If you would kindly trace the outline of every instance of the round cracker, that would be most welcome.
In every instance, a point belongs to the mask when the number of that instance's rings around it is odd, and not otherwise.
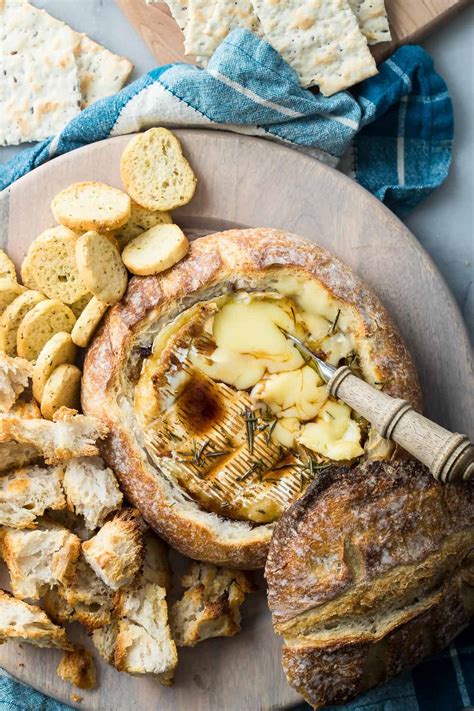
[[[39,354],[33,369],[32,389],[34,398],[40,403],[46,383],[53,372],[57,367],[66,363],[74,363],[77,352],[77,348],[72,339],[70,334],[66,332],[57,332],[46,343]]]
[[[62,364],[55,369],[46,382],[41,400],[41,412],[44,418],[52,420],[56,411],[63,407],[78,410],[80,402],[81,371],[77,366],[70,364]]]
[[[89,302],[94,296],[88,291],[84,296],[69,305],[74,314],[77,319],[85,308]]]
[[[7,355],[12,356],[17,356],[17,336],[19,328],[26,314],[38,304],[46,300],[44,295],[34,290],[28,290],[23,292],[9,304],[3,313],[0,319],[0,350],[6,351]]]
[[[79,317],[71,333],[72,340],[78,347],[86,347],[88,344],[97,327],[108,308],[108,304],[100,301],[94,296],[87,305]]]
[[[30,246],[21,268],[21,275],[23,283],[30,288],[38,290],[53,299],[58,299],[65,303],[70,304],[84,297],[87,292],[87,288],[80,278],[75,259],[75,248],[78,237],[75,233],[66,227],[60,225],[44,231]]]
[[[0,316],[1,316],[9,304],[10,304],[19,296],[26,291],[26,288],[9,278],[0,278]]]
[[[184,257],[189,249],[189,242],[180,228],[174,224],[162,224],[151,228],[129,242],[122,254],[123,261],[128,270],[133,274],[145,276],[160,273],[170,268]]]
[[[90,292],[94,294],[99,300],[108,304],[113,304],[120,300],[125,292],[128,281],[128,275],[117,247],[105,236],[90,230],[78,239],[76,245],[76,260],[80,275]]]
[[[74,326],[76,319],[71,309],[56,298],[55,300],[46,300],[33,307],[24,317],[18,329],[17,338],[17,351],[20,356],[31,361],[36,359],[44,346],[56,332],[70,332]]]
[[[126,223],[130,216],[131,210],[130,197],[122,191],[102,183],[90,181],[72,184],[55,196],[51,205],[54,216],[58,223],[75,230],[81,231],[94,230],[105,231],[121,227]]]
[[[126,224],[115,232],[115,235],[121,252],[131,240],[147,230],[160,224],[172,224],[172,217],[170,213],[165,211],[149,210],[132,200],[131,203],[131,216]]]
[[[15,266],[13,262],[4,250],[0,249],[0,279],[4,278],[8,278],[15,282],[17,281],[17,278]]]

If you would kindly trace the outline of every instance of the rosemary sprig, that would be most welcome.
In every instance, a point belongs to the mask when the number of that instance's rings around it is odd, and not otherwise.
[[[206,458],[213,458],[222,456],[226,455],[230,453],[228,450],[221,450],[223,451],[219,451],[207,452],[205,455]]]
[[[258,474],[260,477],[265,468],[264,464],[260,459],[254,462],[244,474],[237,478],[237,481],[240,482],[244,481],[254,474]]]
[[[255,433],[258,419],[250,408],[246,408],[242,414],[244,418],[246,427],[246,431],[247,443],[250,454],[253,454],[254,448]]]
[[[270,425],[269,425],[265,434],[265,444],[268,446],[270,444],[272,436],[273,433],[277,424],[277,419],[276,417]]]
[[[338,309],[336,316],[329,332],[330,334],[334,334],[336,329],[341,312],[341,309]]]

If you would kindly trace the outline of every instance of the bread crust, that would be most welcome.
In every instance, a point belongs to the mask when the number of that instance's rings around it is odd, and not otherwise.
[[[420,662],[423,657],[446,646],[468,623],[474,608],[473,570],[474,530],[474,489],[472,485],[442,485],[436,482],[425,467],[418,463],[401,460],[397,462],[367,462],[352,469],[345,467],[336,468],[311,485],[305,494],[286,511],[276,526],[266,565],[269,603],[275,630],[284,636],[283,666],[289,682],[314,707],[343,704],[359,694]]]
[[[323,285],[332,295],[352,308],[358,316],[361,331],[372,349],[372,358],[381,380],[387,381],[385,392],[408,400],[419,410],[421,406],[420,391],[412,360],[387,312],[374,295],[351,270],[324,249],[294,235],[271,229],[249,229],[216,233],[193,242],[186,258],[163,275],[132,279],[123,300],[109,312],[87,353],[82,384],[82,406],[85,413],[95,414],[108,424],[111,433],[102,446],[103,456],[114,470],[126,494],[147,520],[174,548],[191,557],[231,567],[258,568],[264,565],[273,526],[269,524],[253,527],[242,522],[232,522],[232,535],[222,529],[222,520],[214,514],[183,509],[176,494],[147,460],[129,408],[124,414],[123,403],[134,389],[130,378],[134,364],[139,363],[140,349],[146,342],[146,334],[170,322],[182,311],[201,301],[240,289],[255,290],[271,290],[273,281],[282,275],[294,275]]]

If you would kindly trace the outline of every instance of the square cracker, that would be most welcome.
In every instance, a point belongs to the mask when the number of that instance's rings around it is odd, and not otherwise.
[[[184,32],[187,24],[189,15],[188,8],[189,0],[165,0],[174,19],[178,25],[182,32]],[[157,0],[147,0],[147,2],[151,3]]]
[[[82,35],[79,46],[76,51],[76,60],[83,108],[98,100],[116,93],[123,87],[133,68],[133,64],[128,59],[114,54],[91,39],[86,35]]]
[[[34,57],[31,53],[11,55],[0,58],[0,72],[2,72],[2,89],[0,93],[0,113],[3,117],[0,123],[0,145],[15,145],[28,141],[39,141],[52,136],[61,131],[65,124],[79,113],[81,96],[79,91],[76,67],[73,52],[51,52],[40,61],[38,56]]]
[[[207,33],[207,27],[212,17],[213,12],[217,4],[217,0],[188,0],[188,15],[186,25],[183,31],[184,37],[185,55],[192,55],[209,56],[213,53],[214,44],[213,37]]]
[[[360,31],[355,15],[348,4],[348,0],[252,0],[256,13],[260,20],[266,39],[297,72],[301,85],[305,87],[319,85],[322,95],[329,96],[377,73],[375,62],[368,47],[366,39]]]
[[[350,7],[355,14],[360,28],[367,40],[369,45],[376,44],[380,42],[391,41],[391,36],[387,14],[385,6],[384,0],[348,0]]]
[[[193,54],[201,58],[211,56],[217,47],[233,29],[240,28],[246,29],[262,35],[260,22],[254,11],[251,0],[216,0],[210,3],[203,0],[189,0],[189,17],[185,32],[185,46],[187,54]]]

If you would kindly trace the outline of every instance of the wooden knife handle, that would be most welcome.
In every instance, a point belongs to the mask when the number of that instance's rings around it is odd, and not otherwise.
[[[442,482],[468,480],[474,476],[474,447],[467,436],[450,432],[416,412],[407,401],[387,395],[354,375],[346,365],[338,369],[328,383],[328,390],[331,395],[342,400],[371,423],[384,438],[393,440],[429,468],[435,478]]]

